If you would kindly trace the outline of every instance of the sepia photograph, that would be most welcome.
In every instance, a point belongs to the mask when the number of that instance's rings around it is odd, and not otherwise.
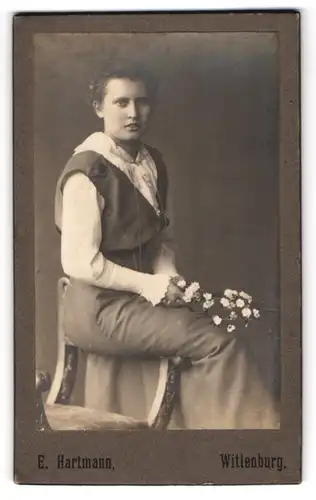
[[[280,34],[273,29],[166,29],[135,28],[99,29],[65,29],[67,22],[58,15],[56,23],[32,33],[32,78],[30,112],[32,116],[33,206],[34,351],[35,403],[32,412],[37,444],[46,441],[54,449],[48,458],[42,447],[34,456],[34,473],[47,481],[48,468],[64,483],[67,470],[96,469],[115,472],[118,460],[111,451],[86,451],[85,440],[100,444],[104,432],[113,446],[123,439],[143,439],[154,453],[156,441],[184,443],[187,435],[195,447],[211,431],[222,440],[222,431],[244,431],[239,440],[247,440],[248,432],[265,441],[263,432],[271,432],[264,446],[246,450],[226,439],[232,444],[216,449],[218,468],[233,481],[242,469],[257,482],[263,473],[287,478],[287,456],[280,453],[280,443],[289,425],[284,416],[282,386],[289,373],[283,353],[285,344],[283,295],[286,248],[281,231],[285,199],[280,172],[282,104]],[[75,440],[73,448],[57,446],[58,437]]]
[[[100,425],[117,426],[112,413],[135,418],[135,423],[126,420],[126,426],[148,421],[148,425],[169,426],[167,414],[173,398],[170,425],[182,429],[252,429],[277,428],[280,424],[276,403],[279,374],[278,277],[278,118],[277,39],[275,34],[239,33],[156,35],[63,34],[35,36],[35,76],[34,103],[35,127],[36,347],[36,363],[54,375],[48,403],[67,403],[78,377],[77,358],[84,353],[83,406],[111,414],[109,424],[102,415]],[[75,411],[54,415],[71,428],[78,425]],[[168,387],[168,371],[180,380]],[[80,423],[84,414],[77,408]]]

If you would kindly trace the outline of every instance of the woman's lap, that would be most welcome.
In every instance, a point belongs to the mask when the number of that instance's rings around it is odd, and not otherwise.
[[[68,290],[65,300],[65,310],[64,314],[67,336],[69,340],[84,349],[105,354],[122,355],[175,356],[179,356],[198,360],[210,355],[214,355],[234,338],[231,334],[214,327],[206,317],[197,318],[195,313],[184,307],[176,308],[167,308],[161,304],[155,307],[138,295],[123,292],[103,293],[89,287],[75,285]]]

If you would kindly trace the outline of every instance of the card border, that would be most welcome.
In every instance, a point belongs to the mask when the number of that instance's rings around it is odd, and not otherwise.
[[[300,117],[300,14],[296,11],[239,13],[192,12],[60,14],[19,14],[13,18],[13,71],[14,101],[13,108],[14,130],[14,163],[13,170],[14,198],[14,260],[15,440],[14,450],[15,466],[15,481],[22,484],[231,484],[298,483],[301,479],[301,390],[301,230]],[[176,32],[275,31],[279,40],[280,67],[280,126],[279,191],[280,225],[279,238],[280,260],[281,396],[281,429],[277,431],[265,430],[241,430],[223,431],[201,430],[159,432],[155,431],[121,432],[108,431],[104,436],[103,452],[112,457],[116,467],[114,472],[54,470],[45,471],[37,469],[37,454],[42,453],[52,457],[62,452],[74,455],[102,450],[99,433],[39,433],[35,431],[35,285],[34,246],[33,127],[33,35],[37,33],[88,32],[135,33]],[[256,453],[284,456],[286,467],[282,472],[250,469],[240,471],[222,470],[216,450],[242,451],[249,455]]]

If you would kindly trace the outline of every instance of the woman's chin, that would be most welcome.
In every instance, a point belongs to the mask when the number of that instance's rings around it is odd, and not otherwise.
[[[125,130],[127,131],[123,134],[122,135],[121,140],[130,141],[140,140],[142,138],[143,134],[143,130],[139,129],[137,130]]]

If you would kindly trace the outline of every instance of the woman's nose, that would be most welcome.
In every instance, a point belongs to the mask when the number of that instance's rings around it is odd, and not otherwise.
[[[138,111],[137,107],[135,103],[131,101],[129,104],[128,111],[129,117],[133,118],[137,117],[138,113]]]

